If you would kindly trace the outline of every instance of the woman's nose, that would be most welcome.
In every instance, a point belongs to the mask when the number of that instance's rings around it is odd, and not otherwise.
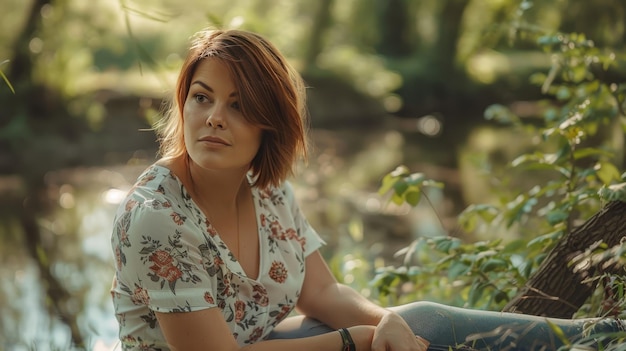
[[[211,109],[207,118],[206,123],[208,126],[213,128],[220,129],[224,129],[226,126],[225,120],[223,116],[223,111],[222,111],[220,106],[215,106],[215,108]]]

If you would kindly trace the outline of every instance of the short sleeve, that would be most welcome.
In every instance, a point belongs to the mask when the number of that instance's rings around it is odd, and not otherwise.
[[[322,246],[326,244],[316,231],[309,223],[299,206],[295,197],[292,185],[288,182],[284,182],[282,189],[286,200],[286,204],[289,208],[293,217],[294,223],[300,237],[304,238],[305,241],[304,246],[304,253],[305,257],[317,250]]]
[[[130,199],[125,210],[116,219],[112,242],[117,258],[117,281],[123,285],[135,303],[137,299],[154,311],[167,312],[194,311],[217,306],[212,294],[215,282],[207,266],[211,262],[209,242],[198,225],[180,209],[173,208],[168,201],[161,202],[154,200],[140,204]]]

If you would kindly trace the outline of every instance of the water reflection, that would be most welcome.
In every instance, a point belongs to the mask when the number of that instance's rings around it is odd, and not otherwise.
[[[419,233],[416,218],[432,232],[437,230],[432,212],[405,207],[387,208],[376,193],[381,177],[400,163],[410,163],[413,153],[408,153],[405,136],[393,131],[345,131],[341,133],[317,130],[313,135],[315,148],[306,167],[302,166],[293,184],[303,209],[312,223],[329,244],[324,253],[328,259],[341,258],[340,270],[345,276],[345,282],[356,285],[367,295],[367,274],[373,267],[385,264],[385,260]],[[109,289],[113,272],[113,259],[109,243],[114,212],[136,178],[153,160],[133,159],[129,164],[102,168],[81,168],[51,173],[46,176],[47,192],[55,201],[56,207],[48,217],[38,219],[46,251],[40,254],[50,265],[53,274],[71,295],[65,303],[66,311],[75,315],[79,331],[89,350],[116,350],[118,328],[110,301]],[[38,269],[17,240],[9,248],[5,245],[0,272],[3,282],[0,295],[0,347],[4,350],[69,350],[72,344],[71,333],[64,316],[58,315],[46,294]]]

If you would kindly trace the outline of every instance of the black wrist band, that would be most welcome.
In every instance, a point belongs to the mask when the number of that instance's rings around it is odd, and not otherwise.
[[[342,328],[337,331],[341,334],[343,344],[342,349],[342,351],[356,351],[356,347],[354,342],[349,332],[346,328]]]

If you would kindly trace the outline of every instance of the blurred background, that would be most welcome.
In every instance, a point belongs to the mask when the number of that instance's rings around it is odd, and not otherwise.
[[[489,200],[497,173],[517,154],[538,142],[486,122],[482,115],[493,103],[506,106],[523,118],[537,118],[543,96],[530,75],[550,69],[551,57],[536,46],[537,36],[560,31],[582,33],[601,47],[623,53],[626,33],[626,5],[623,0],[357,0],[184,0],[2,0],[0,15],[0,195],[0,350],[110,350],[116,347],[117,327],[108,295],[114,266],[109,244],[114,210],[141,171],[155,160],[157,145],[151,128],[171,94],[191,34],[205,27],[242,28],[260,33],[275,43],[304,77],[308,85],[312,151],[308,164],[302,164],[293,180],[303,211],[328,244],[323,253],[343,281],[359,288],[365,295],[372,294],[367,283],[375,268],[395,263],[394,253],[417,237],[450,234],[458,214],[469,204]],[[428,192],[429,205],[410,207],[387,205],[377,191],[383,176],[401,164],[446,184],[443,189]],[[465,240],[487,239],[490,234],[453,232]]]

